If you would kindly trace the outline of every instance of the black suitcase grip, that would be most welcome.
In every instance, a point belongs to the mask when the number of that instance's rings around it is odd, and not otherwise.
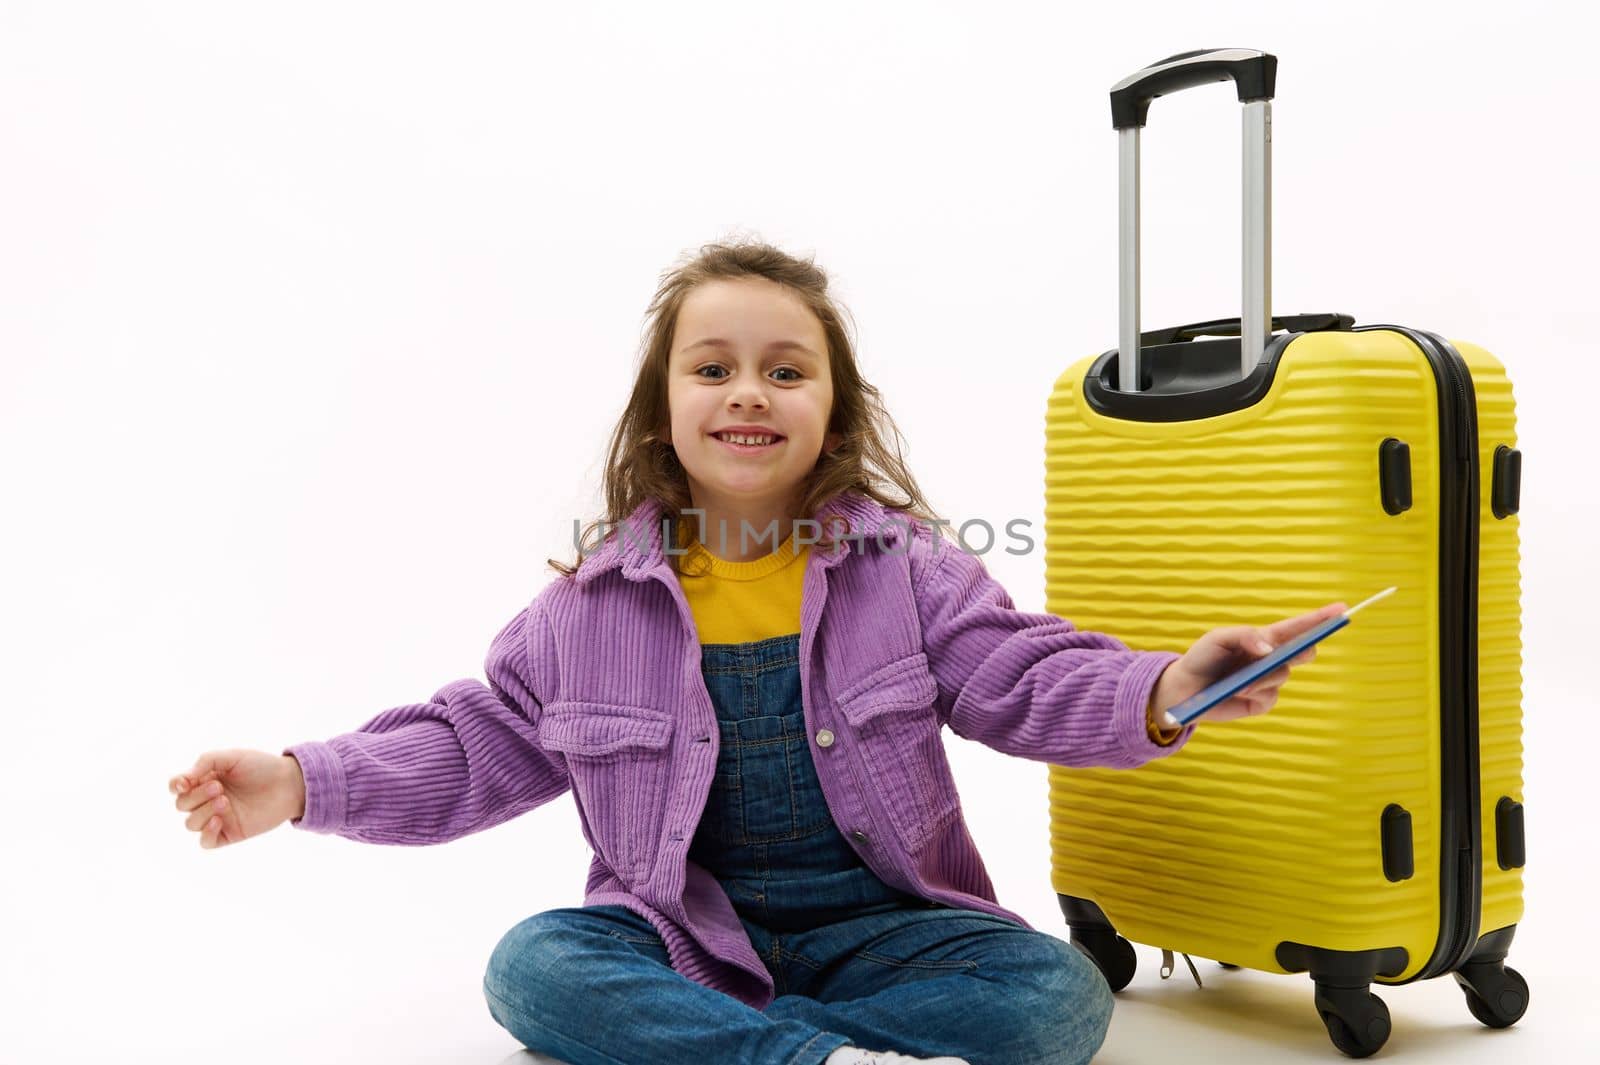
[[[1140,332],[1140,346],[1147,347],[1192,340],[1202,336],[1237,337],[1241,331],[1241,319],[1236,317]],[[1306,332],[1333,330],[1350,330],[1355,318],[1349,314],[1333,313],[1275,316],[1271,319],[1273,331]]]
[[[1277,57],[1268,53],[1244,49],[1205,49],[1167,57],[1145,68],[1114,86],[1110,94],[1114,127],[1119,130],[1146,125],[1149,103],[1156,97],[1216,81],[1235,81],[1239,103],[1274,98]],[[1211,59],[1196,59],[1207,55],[1216,56]]]

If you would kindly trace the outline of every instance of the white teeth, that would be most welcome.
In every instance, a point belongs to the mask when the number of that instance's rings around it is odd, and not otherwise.
[[[719,434],[721,439],[731,442],[743,444],[758,444],[762,445],[772,442],[777,437],[767,436],[750,436],[742,434],[725,433]]]

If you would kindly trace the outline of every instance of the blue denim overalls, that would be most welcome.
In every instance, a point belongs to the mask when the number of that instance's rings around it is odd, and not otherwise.
[[[836,827],[816,775],[802,706],[799,667],[799,632],[747,643],[702,645],[702,673],[717,714],[720,739],[718,760],[707,804],[687,856],[718,878],[741,917],[770,931],[795,931],[904,905],[927,906],[922,899],[887,885],[866,865]]]

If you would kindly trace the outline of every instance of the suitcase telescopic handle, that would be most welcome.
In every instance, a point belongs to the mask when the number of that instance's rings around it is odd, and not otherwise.
[[[1243,194],[1241,378],[1254,371],[1273,329],[1270,308],[1271,101],[1275,90],[1276,56],[1250,49],[1207,49],[1170,56],[1123,79],[1111,89],[1113,121],[1119,140],[1119,389],[1126,392],[1138,391],[1140,342],[1140,133],[1153,98],[1214,81],[1234,80],[1243,110]]]

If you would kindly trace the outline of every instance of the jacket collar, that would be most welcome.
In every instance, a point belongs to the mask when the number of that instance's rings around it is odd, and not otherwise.
[[[581,585],[586,585],[601,574],[618,567],[629,580],[644,580],[658,568],[671,569],[663,552],[663,517],[666,512],[663,503],[652,497],[639,504],[621,525],[608,527],[605,542],[579,565],[573,577]],[[852,542],[861,543],[867,538],[878,537],[887,547],[906,532],[908,518],[888,515],[881,503],[855,489],[847,489],[820,506],[812,516],[824,534],[832,527],[839,540],[817,554],[817,564],[826,567],[836,564],[851,551]],[[842,519],[843,527],[829,525]]]

